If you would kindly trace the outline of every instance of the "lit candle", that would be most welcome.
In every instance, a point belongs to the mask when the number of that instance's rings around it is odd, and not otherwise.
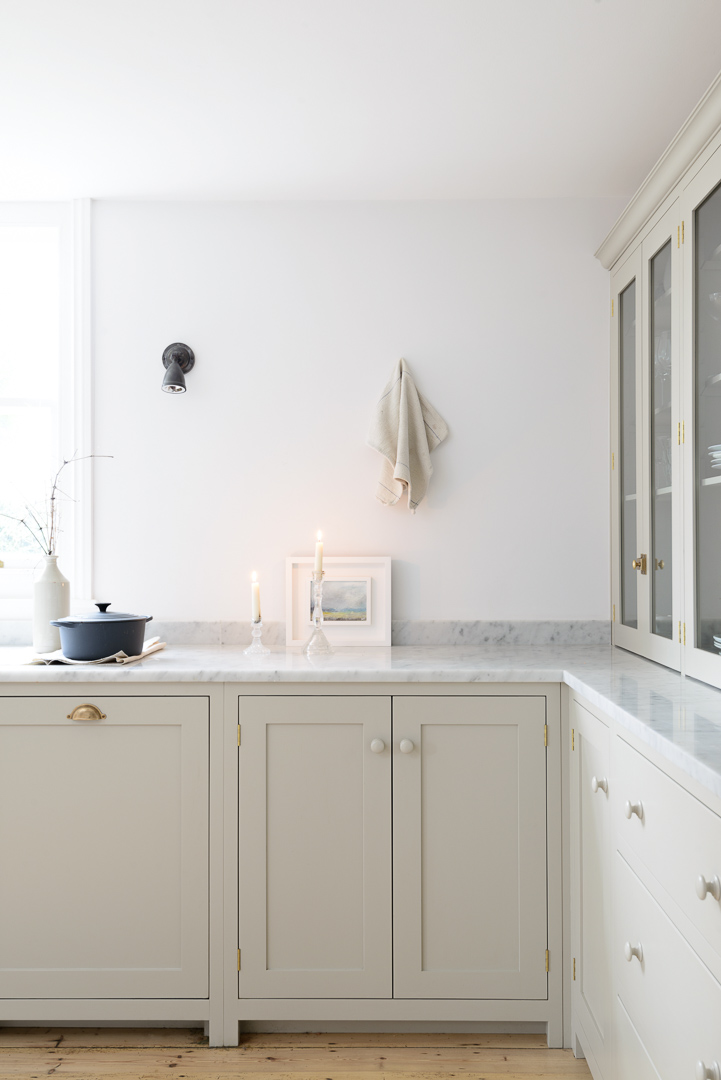
[[[252,622],[256,623],[260,621],[261,617],[259,585],[256,572],[253,572],[251,586],[252,616]]]
[[[319,530],[317,534],[317,539],[315,549],[315,573],[322,573],[323,567],[323,551],[322,532]]]

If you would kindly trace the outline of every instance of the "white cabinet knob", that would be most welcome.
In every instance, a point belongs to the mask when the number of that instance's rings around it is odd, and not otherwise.
[[[606,778],[597,779],[594,775],[591,781],[592,792],[595,794],[601,789],[604,793],[608,793],[608,783]]]
[[[721,900],[721,881],[718,876],[715,876],[708,882],[703,875],[699,875],[696,881],[696,892],[699,899],[704,900],[708,894],[716,900]]]
[[[696,1065],[695,1075],[697,1080],[721,1080],[721,1067],[718,1062],[714,1061],[708,1067],[703,1061],[699,1060]]]
[[[405,738],[400,741],[400,749],[401,753],[406,754],[410,754],[414,749],[414,743],[409,739]]]
[[[643,960],[643,949],[640,943],[636,946],[632,946],[630,942],[626,942],[624,948],[625,959],[630,963],[635,956],[640,962]]]
[[[370,748],[373,753],[378,754],[382,753],[385,749],[385,745],[384,741],[378,738],[374,738],[370,744]]]
[[[637,803],[633,803],[627,800],[625,803],[624,810],[625,817],[630,820],[633,814],[637,815],[639,819],[643,819],[643,805],[641,801]]]

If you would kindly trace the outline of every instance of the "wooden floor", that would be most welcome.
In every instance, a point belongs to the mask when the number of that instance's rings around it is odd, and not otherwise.
[[[569,1050],[548,1050],[541,1035],[335,1034],[257,1034],[244,1036],[240,1048],[209,1048],[201,1030],[149,1029],[0,1028],[0,1080],[32,1080],[49,1076],[85,1080],[156,1080],[170,1076],[175,1080],[230,1080],[233,1076],[251,1080],[408,1080],[460,1078],[482,1080],[564,1080],[591,1076],[584,1061],[575,1059]]]

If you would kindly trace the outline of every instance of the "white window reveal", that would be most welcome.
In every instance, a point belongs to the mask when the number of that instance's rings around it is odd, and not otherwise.
[[[90,417],[83,414],[89,391],[84,373],[87,335],[82,324],[87,307],[82,294],[86,268],[81,267],[89,207],[85,204],[0,204],[0,562],[0,644],[22,641],[32,614],[32,581],[47,542],[48,501],[52,478],[65,457],[89,453]],[[90,461],[63,470],[61,517],[57,549],[60,564],[70,581],[73,600],[90,596],[89,528],[90,512]]]

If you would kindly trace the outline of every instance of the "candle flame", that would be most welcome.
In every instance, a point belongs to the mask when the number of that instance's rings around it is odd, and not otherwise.
[[[317,540],[320,541],[322,540],[322,534],[321,530],[318,530],[317,535]]]
[[[257,581],[257,574],[258,573],[254,572],[252,574],[252,580],[253,582]]]

